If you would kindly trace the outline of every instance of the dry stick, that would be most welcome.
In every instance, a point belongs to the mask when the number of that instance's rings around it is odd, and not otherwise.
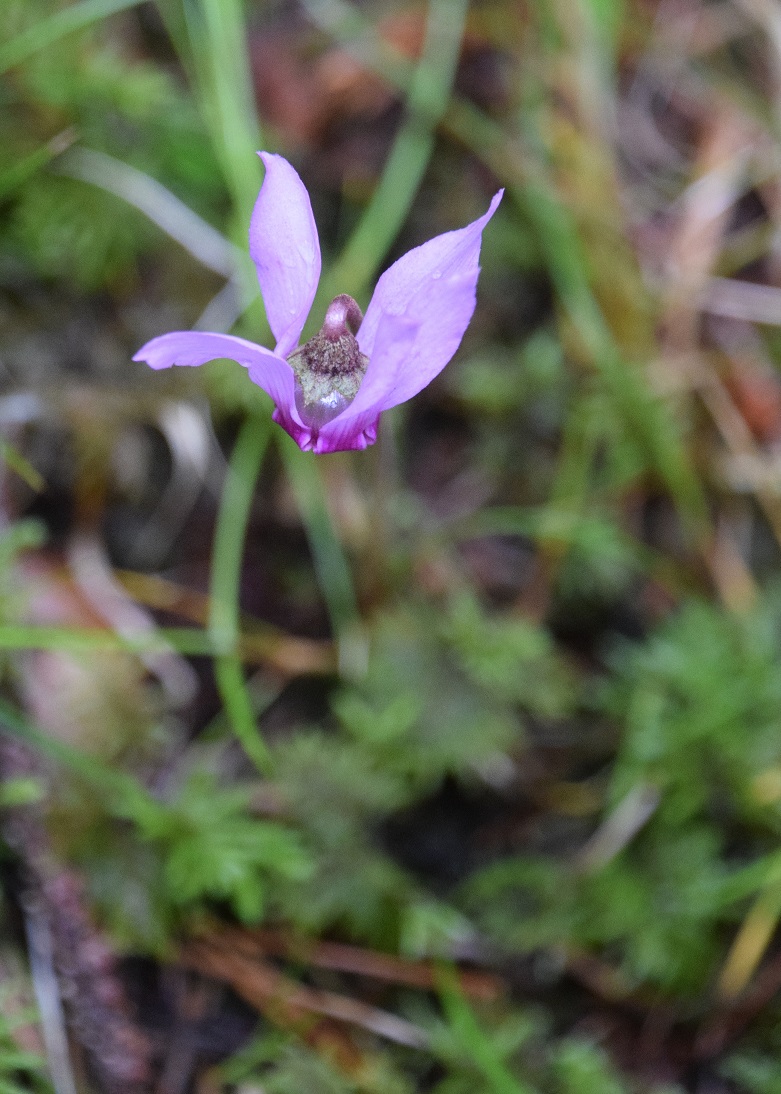
[[[47,1062],[52,1081],[56,1094],[77,1094],[65,1025],[65,1016],[54,964],[54,946],[48,917],[40,902],[27,894],[22,900],[31,976],[39,1012]]]
[[[309,1015],[319,1015],[366,1029],[386,1039],[409,1047],[424,1048],[429,1044],[427,1034],[417,1026],[391,1013],[346,996],[301,985],[265,961],[248,959],[229,946],[215,940],[188,943],[178,954],[179,963],[204,975],[229,983],[238,995],[276,1024],[284,1028],[305,1023]]]
[[[347,944],[322,941],[304,941],[296,939],[286,932],[262,928],[251,931],[229,928],[220,933],[220,945],[227,945],[251,958],[280,957],[318,967],[425,990],[436,990],[437,964],[426,960],[415,961]],[[503,991],[501,980],[493,974],[471,969],[459,972],[459,986],[464,995],[477,1000],[488,1001],[495,1000]]]

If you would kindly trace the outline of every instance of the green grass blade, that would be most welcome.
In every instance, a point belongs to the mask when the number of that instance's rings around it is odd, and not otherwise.
[[[262,165],[254,153],[263,148],[261,128],[257,115],[250,66],[243,0],[201,0],[197,5],[185,8],[191,48],[213,142],[221,162],[233,203],[235,237],[244,243],[250,215],[260,187]]]
[[[493,1094],[539,1094],[534,1088],[516,1078],[508,1069],[497,1053],[494,1046],[481,1028],[459,985],[456,974],[450,968],[440,968],[437,978],[441,1002],[445,1016],[461,1048],[469,1057],[472,1063],[482,1075]]]
[[[358,296],[375,275],[407,216],[433,152],[436,126],[447,108],[458,62],[469,0],[431,0],[422,55],[410,79],[406,103],[407,116],[395,139],[378,185],[360,221],[335,264],[324,279],[319,299],[323,303],[344,290]]]
[[[271,425],[269,417],[251,416],[242,425],[231,456],[218,514],[212,555],[208,633],[218,654],[215,663],[215,676],[220,695],[233,728],[247,754],[260,771],[268,772],[271,763],[270,756],[259,734],[253,704],[247,689],[238,652],[239,631],[239,602],[241,567],[252,500],[268,443]]]
[[[94,788],[111,807],[111,811],[118,815],[133,817],[164,809],[135,778],[108,766],[99,760],[64,742],[53,738],[36,726],[4,699],[0,699],[0,731],[21,740],[43,756],[67,768]]]
[[[0,74],[17,65],[21,64],[40,50],[49,47],[67,35],[118,12],[137,5],[142,0],[80,0],[80,2],[65,7],[19,34],[0,48]]]
[[[149,654],[166,652],[173,649],[182,656],[210,656],[219,652],[210,634],[196,627],[174,628],[161,628],[136,635],[120,635],[108,628],[75,628],[18,624],[0,624],[0,649],[10,650],[37,649],[76,654],[98,651],[111,651]]]

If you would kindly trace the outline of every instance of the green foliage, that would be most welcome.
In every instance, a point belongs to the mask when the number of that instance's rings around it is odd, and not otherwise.
[[[59,279],[83,289],[96,289],[126,273],[136,257],[162,238],[141,215],[129,210],[122,200],[95,187],[63,176],[57,154],[74,142],[109,153],[155,176],[205,215],[215,215],[222,197],[215,161],[194,100],[161,67],[133,59],[121,45],[121,35],[106,41],[95,28],[65,37],[56,49],[36,51],[8,84],[6,109],[0,113],[0,137],[10,160],[29,161],[30,169],[8,176],[7,196],[10,203],[5,244],[8,252],[46,277]],[[57,9],[52,3],[37,1],[26,6],[25,23],[30,28]],[[40,143],[40,132],[53,144],[50,155]]]
[[[720,1068],[722,1075],[748,1094],[781,1094],[781,1074],[779,1074],[778,1059],[776,1055],[767,1055],[758,1052],[738,1051]]]
[[[165,856],[164,875],[168,891],[174,903],[185,904],[207,897],[228,900],[241,920],[256,923],[262,916],[266,889],[264,873],[300,880],[309,873],[309,861],[295,835],[278,824],[254,819],[248,812],[252,789],[239,786],[219,787],[213,773],[199,771],[188,779],[170,810],[137,819],[142,837],[161,845]]]
[[[281,882],[303,883],[313,868],[299,837],[286,826],[252,817],[249,807],[253,789],[239,785],[221,786],[213,772],[196,768],[185,781],[175,799],[165,806],[139,799],[123,812],[133,821],[137,833],[132,847],[125,848],[134,865],[126,882],[119,882],[110,863],[104,864],[102,894],[111,901],[108,912],[117,927],[124,922],[123,937],[146,942],[164,937],[168,925],[173,923],[184,913],[190,915],[207,902],[225,902],[242,922],[257,923],[262,919],[269,896],[269,888]],[[147,939],[132,927],[138,923],[138,902],[146,905],[140,922],[146,923]],[[121,890],[111,894],[105,882],[113,875]],[[127,918],[122,911],[133,908],[133,915]]]
[[[498,750],[520,746],[524,730],[519,707],[537,712],[566,702],[566,678],[541,633],[521,622],[489,620],[471,598],[457,600],[436,631],[425,609],[418,611],[411,606],[378,620],[369,667],[363,682],[337,699],[335,709],[346,730],[364,747],[369,748],[382,768],[408,779],[418,792],[435,787],[446,774],[468,778]],[[492,655],[485,657],[486,643],[491,642]]]
[[[781,715],[781,650],[778,597],[770,594],[757,609],[742,616],[732,615],[715,606],[697,602],[688,604],[642,648],[626,647],[614,657],[615,675],[603,690],[603,708],[626,725],[611,784],[611,800],[616,801],[639,781],[651,783],[663,791],[658,822],[674,826],[716,817],[715,809],[728,822],[757,825],[778,832],[779,812],[776,802],[765,802],[757,792],[757,779],[781,762],[781,742],[777,729]]]
[[[14,992],[13,980],[7,979],[0,986],[0,1094],[29,1094],[30,1090],[38,1094],[51,1094],[52,1088],[48,1080],[45,1059],[34,1052],[20,1047],[18,1033],[27,1026],[34,1026],[37,1021],[36,1010],[31,1007],[20,1007]]]
[[[58,797],[47,802],[58,852],[78,861],[86,870],[97,905],[123,945],[164,952],[175,932],[214,902],[225,904],[242,922],[257,923],[264,915],[271,887],[285,881],[300,883],[312,872],[311,858],[299,835],[288,825],[256,818],[251,804],[255,789],[249,784],[224,785],[204,757],[188,756],[190,770],[167,802],[151,796],[134,777],[121,773],[81,750],[48,737],[20,717],[5,703],[0,712],[3,726],[60,764],[67,776],[58,780]],[[18,787],[22,805],[31,800],[32,788],[25,783]],[[8,784],[13,796],[15,783]]]
[[[364,1057],[363,1066],[348,1075],[325,1057],[292,1038],[279,1034],[269,1034],[255,1039],[220,1068],[221,1078],[239,1091],[256,1089],[254,1084],[260,1083],[263,1090],[280,1094],[299,1094],[302,1090],[315,1094],[409,1094],[414,1088],[409,1079],[393,1061],[390,1054],[378,1052]]]
[[[713,849],[707,832],[699,842],[693,833],[676,841],[652,841],[648,835],[633,854],[621,855],[599,871],[583,876],[555,860],[522,857],[487,868],[464,887],[463,906],[485,930],[508,946],[531,952],[540,947],[588,948],[617,957],[628,984],[652,983],[682,995],[697,993],[707,981],[722,951],[725,894],[728,871]]]
[[[492,616],[483,611],[474,597],[464,594],[455,599],[443,629],[445,639],[458,657],[459,664],[468,677],[483,690],[486,696],[516,704],[531,713],[541,717],[562,717],[571,709],[574,697],[571,677],[554,647],[550,636],[543,628],[521,617],[502,617]]]
[[[615,808],[638,786],[653,786],[660,794],[658,809],[632,843],[603,864],[582,869],[553,858],[522,856],[487,866],[464,885],[462,906],[490,933],[513,947],[570,946],[603,949],[615,956],[630,983],[652,983],[669,992],[695,996],[707,984],[723,958],[724,928],[739,915],[746,896],[777,879],[776,852],[767,853],[768,842],[779,830],[779,800],[773,776],[781,761],[781,647],[777,599],[770,596],[758,610],[741,617],[702,603],[689,603],[642,646],[626,646],[613,657],[613,673],[602,689],[597,708],[625,726],[613,768],[607,798],[608,809]],[[740,831],[742,852],[739,860],[729,849]]]
[[[299,733],[286,744],[278,746],[274,754],[276,777],[280,791],[313,853],[315,865],[309,878],[290,884],[281,878],[273,891],[273,907],[307,933],[340,926],[359,939],[390,944],[398,937],[400,913],[414,890],[402,871],[373,845],[370,831],[382,816],[408,799],[403,778],[383,770],[369,751],[353,747],[349,742],[317,733]]]
[[[474,784],[502,751],[521,748],[524,711],[548,717],[569,709],[572,681],[542,630],[522,620],[492,617],[467,596],[455,599],[437,634],[429,624],[425,612],[406,608],[378,620],[368,670],[362,681],[337,693],[332,704],[339,723],[331,732],[299,732],[274,748],[274,772],[280,791],[315,852],[316,869],[303,886],[278,885],[275,895],[287,914],[306,931],[322,930],[333,924],[348,925],[359,937],[420,952],[466,932],[460,916],[425,897],[376,846],[372,834],[386,818],[434,792],[448,774]]]

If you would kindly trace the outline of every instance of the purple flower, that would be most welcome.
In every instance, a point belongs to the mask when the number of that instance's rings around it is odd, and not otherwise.
[[[269,322],[277,343],[273,351],[234,336],[193,331],[171,333],[152,339],[133,357],[157,369],[178,365],[197,366],[216,358],[230,358],[247,367],[251,380],[269,394],[276,406],[273,417],[303,449],[321,453],[363,448],[375,442],[380,413],[411,398],[432,381],[455,354],[475,308],[482,231],[498,205],[503,192],[496,193],[486,214],[464,228],[445,233],[406,253],[380,277],[364,318],[353,298],[341,294],[329,305],[321,331],[300,348],[299,338],[315,296],[321,269],[319,242],[308,194],[295,169],[279,155],[260,153],[267,171],[251,219],[249,241]]]

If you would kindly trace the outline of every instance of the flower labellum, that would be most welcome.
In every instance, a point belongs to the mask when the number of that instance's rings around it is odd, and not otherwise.
[[[364,448],[375,442],[380,413],[413,397],[437,376],[457,350],[475,308],[481,235],[501,199],[502,191],[495,195],[485,215],[463,228],[442,234],[405,254],[380,277],[364,317],[356,301],[342,293],[329,304],[321,331],[302,346],[298,342],[316,293],[321,267],[319,241],[307,191],[293,167],[281,156],[260,152],[267,171],[250,222],[250,250],[276,346],[273,351],[235,336],[194,331],[169,333],[150,340],[133,358],[158,369],[179,365],[196,366],[217,358],[229,358],[248,368],[250,379],[268,393],[276,405],[273,417],[305,451],[321,453]]]
[[[318,430],[348,407],[356,397],[369,363],[368,358],[361,353],[355,336],[364,318],[357,303],[344,293],[334,299],[327,310],[323,327],[320,332],[298,350],[289,356],[288,361],[296,375],[295,394],[296,406],[304,423]]]

